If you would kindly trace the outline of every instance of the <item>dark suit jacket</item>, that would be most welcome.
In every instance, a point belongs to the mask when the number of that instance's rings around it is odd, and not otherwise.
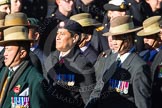
[[[103,36],[103,33],[107,32],[109,29],[108,30],[107,26],[102,26],[105,27],[101,30],[96,31],[98,30],[94,30],[93,35],[91,41],[92,48],[93,46],[95,50],[98,51],[98,55],[99,54],[104,51],[108,49],[109,49],[107,38],[108,37]]]
[[[58,51],[53,52],[47,59],[47,62],[45,63],[45,67],[47,70],[47,75],[50,77],[48,77],[51,83],[49,84],[53,85],[53,87],[55,91],[55,93],[50,93],[53,94],[54,94],[53,97],[57,101],[53,102],[55,106],[57,104],[62,108],[66,107],[67,108],[75,108],[79,107],[79,108],[83,107],[83,101],[86,103],[89,98],[89,96],[95,84],[95,78],[93,65],[89,62],[81,52],[79,48],[75,48],[71,50],[70,54],[69,54],[65,57],[64,58],[64,63],[60,64],[59,61],[59,56],[60,52]],[[63,85],[65,86],[60,86],[58,81],[54,79],[58,74],[62,74],[66,75],[73,74],[75,77],[75,85],[71,87],[67,86],[67,84]],[[65,97],[69,99],[69,98],[75,103],[64,102],[64,100],[56,99],[56,93],[61,95],[61,96],[65,98]],[[68,87],[69,89],[65,88]],[[81,103],[81,107],[80,105]],[[58,104],[59,103],[61,104]]]
[[[107,95],[103,94],[109,91],[106,88],[108,80],[112,77],[112,72],[114,76],[114,72],[112,71],[114,66],[113,66],[117,57],[117,54],[112,54],[108,57],[106,57],[99,59],[100,60],[96,62],[96,66],[95,67],[97,72],[101,74],[99,77],[96,85],[95,88],[90,97],[91,97],[89,103],[87,104],[87,108],[96,107],[101,107],[103,108],[108,106],[111,108],[120,108],[118,107],[125,108],[132,108],[136,106],[136,107],[141,108],[150,108],[151,104],[151,98],[150,100],[151,90],[151,85],[150,70],[146,63],[137,55],[134,53],[133,53],[129,55],[123,63],[122,62],[121,68],[127,71],[130,76],[128,82],[129,80],[129,90],[128,95],[120,95],[116,92],[115,94],[118,96],[114,96],[117,98],[110,97],[111,95],[111,91],[110,94]],[[107,79],[105,81],[105,74]],[[100,64],[100,62],[101,61],[104,63]]]
[[[19,96],[22,92],[28,88],[29,88],[29,94],[30,104],[30,108],[48,108],[48,101],[46,96],[47,96],[45,89],[45,87],[47,87],[46,83],[43,77],[38,71],[38,70],[31,65],[30,64],[28,61],[25,61],[12,75],[6,88],[8,89],[5,91],[5,95],[2,100],[2,103],[0,103],[0,107],[3,108],[11,108],[11,97]],[[1,72],[0,75],[0,91],[1,93],[3,83],[4,83],[8,71],[6,71],[7,69],[8,68],[4,67]],[[20,89],[21,90],[17,93],[14,92],[14,87],[18,86],[19,84]]]
[[[29,53],[30,59],[33,65],[38,69],[41,74],[43,74],[43,72],[41,62],[39,58],[38,57],[34,52],[30,51]]]
[[[162,104],[161,99],[162,101],[162,80],[161,76],[160,79],[158,76],[160,72],[160,69],[157,67],[162,67],[162,50],[160,50],[160,51],[155,57],[153,62],[152,63],[151,68],[152,76],[151,74],[153,82],[152,87],[152,108],[161,108]]]
[[[83,52],[82,52],[85,57],[93,64],[95,64],[96,61],[98,56],[98,53],[90,44],[87,49]]]

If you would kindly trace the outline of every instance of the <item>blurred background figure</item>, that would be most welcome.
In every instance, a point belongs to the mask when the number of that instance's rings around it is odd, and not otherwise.
[[[153,15],[162,15],[162,0],[144,0],[150,5]]]
[[[10,0],[0,0],[0,11],[3,12],[7,12],[5,13],[10,14],[11,12],[10,7],[11,5]]]
[[[105,11],[103,7],[103,5],[109,1],[110,0],[75,0],[74,4],[75,8],[74,6],[75,10],[75,12],[78,13],[89,13],[91,14],[93,19],[95,19],[100,22],[102,22],[104,17]]]
[[[146,1],[147,0],[125,0],[129,5],[130,10],[129,13],[133,19],[133,21],[136,27],[137,26],[142,26],[143,21],[147,18],[153,15],[152,12],[152,10],[150,6]]]
[[[11,13],[20,12],[22,11],[22,0],[10,0],[11,2]]]
[[[3,57],[4,47],[2,46],[0,46],[0,71],[4,65],[4,55]],[[8,14],[5,12],[1,12],[0,10],[0,27],[4,26],[4,24],[5,16]],[[3,31],[1,29],[0,34],[0,41],[4,39]]]
[[[36,18],[41,21],[43,21],[47,15],[48,4],[48,0],[22,0],[22,12],[26,13],[28,17]]]

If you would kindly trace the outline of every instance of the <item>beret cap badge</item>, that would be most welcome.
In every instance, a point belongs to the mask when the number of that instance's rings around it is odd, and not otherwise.
[[[125,3],[123,3],[125,2],[121,3],[120,8],[123,9],[127,9],[127,7]]]

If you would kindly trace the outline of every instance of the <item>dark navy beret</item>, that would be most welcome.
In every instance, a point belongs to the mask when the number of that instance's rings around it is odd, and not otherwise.
[[[72,31],[76,33],[83,33],[83,28],[82,27],[78,22],[71,20],[67,19],[69,20],[65,20],[63,21],[58,24],[58,28],[64,28],[70,31]]]

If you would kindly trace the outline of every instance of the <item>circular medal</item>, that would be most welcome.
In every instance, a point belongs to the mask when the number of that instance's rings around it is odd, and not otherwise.
[[[71,82],[69,80],[67,84],[69,86],[71,86]]]
[[[116,92],[120,92],[120,89],[118,88],[116,88]]]
[[[71,81],[71,86],[74,86],[75,82],[73,81]]]
[[[124,89],[123,93],[124,91],[124,94],[128,94],[128,89]]]

